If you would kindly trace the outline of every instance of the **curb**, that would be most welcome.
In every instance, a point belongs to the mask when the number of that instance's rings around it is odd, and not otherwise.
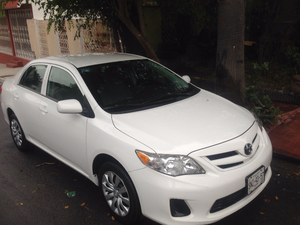
[[[275,124],[271,126],[266,128],[268,134],[269,134],[279,126],[282,124],[287,123],[285,122],[290,122],[291,120],[290,118],[294,116],[298,113],[300,113],[300,107],[296,109],[295,110],[284,113],[283,114],[278,116],[280,120]]]
[[[277,90],[259,89],[257,89],[268,95],[272,101],[276,102],[280,102],[290,104],[300,105],[300,93],[290,92],[292,91]]]
[[[7,75],[0,77],[0,84],[3,84],[6,78],[9,78],[14,76],[16,75]]]

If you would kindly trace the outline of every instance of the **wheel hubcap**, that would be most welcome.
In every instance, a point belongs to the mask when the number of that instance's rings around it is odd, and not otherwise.
[[[15,142],[18,146],[21,146],[23,141],[21,140],[23,140],[22,133],[19,123],[15,119],[11,121],[11,130],[13,138]]]
[[[119,176],[114,173],[110,171],[108,171],[103,175],[102,180],[102,189],[106,200],[111,209],[118,215],[123,217],[127,215],[129,213],[130,205],[129,195],[126,187],[123,181]]]

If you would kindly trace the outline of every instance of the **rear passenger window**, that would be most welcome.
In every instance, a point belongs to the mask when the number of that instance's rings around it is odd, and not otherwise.
[[[19,84],[33,90],[37,92],[40,92],[41,90],[42,83],[45,73],[47,66],[43,65],[35,65],[37,66],[33,66],[29,67],[23,75],[21,79]]]

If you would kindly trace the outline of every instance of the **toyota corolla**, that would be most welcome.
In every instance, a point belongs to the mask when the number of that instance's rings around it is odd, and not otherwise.
[[[163,66],[144,57],[128,54],[115,53],[103,54],[69,55],[32,60],[15,76],[6,80],[2,87],[1,104],[5,119],[9,125],[13,141],[19,150],[24,151],[32,144],[52,155],[77,171],[98,185],[114,217],[125,224],[137,223],[144,216],[163,224],[207,224],[215,222],[235,212],[253,200],[266,186],[271,176],[272,147],[268,136],[258,118],[247,110],[221,97],[192,85],[188,76],[181,77]]]

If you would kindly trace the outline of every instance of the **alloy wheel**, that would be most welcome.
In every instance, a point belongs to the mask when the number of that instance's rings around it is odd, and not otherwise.
[[[17,120],[13,119],[11,122],[11,130],[13,138],[17,146],[21,147],[23,142],[23,137],[21,128]]]
[[[112,210],[113,212],[122,217],[124,217],[128,214],[130,209],[130,205],[129,194],[125,185],[123,181],[118,175],[111,171],[108,171],[103,174],[102,181],[102,189],[105,199]]]

